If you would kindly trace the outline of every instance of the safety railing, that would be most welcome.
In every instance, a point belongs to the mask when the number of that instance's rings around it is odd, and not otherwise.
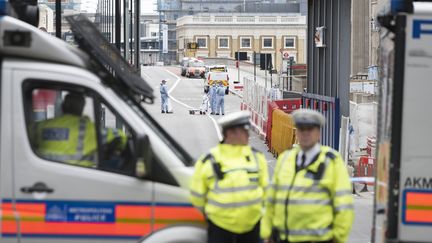
[[[267,115],[267,100],[268,94],[265,88],[257,83],[254,82],[253,77],[245,77],[243,80],[244,84],[243,95],[243,102],[247,104],[252,109],[260,115],[262,115],[265,119]]]
[[[324,126],[321,130],[321,144],[326,145],[338,150],[339,146],[340,120],[340,107],[339,98],[325,96],[307,93],[302,93],[302,100],[303,108],[307,108],[319,111],[325,116],[326,122]]]

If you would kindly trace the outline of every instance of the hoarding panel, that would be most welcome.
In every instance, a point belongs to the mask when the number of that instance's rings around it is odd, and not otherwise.
[[[432,116],[432,84],[431,80],[432,74],[432,50],[431,46],[432,40],[432,15],[407,15],[406,39],[404,89],[403,97],[402,133],[401,146],[400,191],[401,194],[400,199],[399,236],[400,240],[404,241],[431,242],[432,219],[428,219],[428,215],[432,216],[432,148],[431,150],[432,134],[431,124]],[[419,200],[424,202],[419,204]]]

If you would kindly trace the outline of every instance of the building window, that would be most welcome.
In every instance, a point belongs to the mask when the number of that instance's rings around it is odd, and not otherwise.
[[[263,37],[262,40],[262,48],[264,49],[268,49],[273,48],[273,37]]]
[[[226,49],[229,48],[229,38],[227,37],[218,37],[218,48],[222,49]]]
[[[198,44],[198,48],[207,48],[207,38],[205,37],[198,37],[197,36],[196,41]]]
[[[251,37],[240,37],[240,48],[251,48]]]
[[[284,48],[293,48],[297,47],[294,45],[296,44],[295,41],[295,37],[284,37]]]

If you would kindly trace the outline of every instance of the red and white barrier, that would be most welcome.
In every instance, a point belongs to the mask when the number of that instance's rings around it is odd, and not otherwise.
[[[243,85],[234,85],[234,90],[239,91],[243,91],[244,87]]]
[[[241,110],[247,110],[251,112],[252,116],[252,122],[254,126],[254,130],[260,135],[262,139],[265,139],[267,131],[268,111],[268,101],[271,100],[280,99],[281,95],[281,91],[277,89],[267,89],[263,86],[260,86],[259,83],[254,81],[253,77],[244,77],[242,86],[243,92],[243,98],[241,106]]]
[[[262,115],[260,114],[245,103],[241,102],[240,108],[243,110],[250,111],[251,113],[251,121],[253,126],[253,130],[260,135],[260,136],[263,140],[266,136],[267,128],[267,122],[266,118]]]

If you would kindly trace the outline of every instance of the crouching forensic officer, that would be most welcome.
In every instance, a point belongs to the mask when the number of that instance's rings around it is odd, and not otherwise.
[[[202,210],[208,221],[208,243],[258,243],[260,239],[259,231],[260,227],[260,220],[262,216],[265,190],[268,184],[268,176],[267,163],[263,154],[248,146],[250,122],[250,113],[244,111],[227,115],[218,121],[223,133],[223,141],[215,147],[206,155],[201,157],[196,164],[191,186],[191,200],[194,205]]]
[[[322,242],[341,243],[347,241],[353,220],[353,202],[351,185],[346,167],[339,153],[329,147],[320,145],[320,129],[325,120],[323,115],[315,110],[301,109],[293,112],[293,118],[297,129],[296,134],[300,146],[288,151],[286,151],[279,156],[271,185],[268,191],[268,198],[265,215],[262,221],[261,235],[265,242],[300,242],[309,243]]]

